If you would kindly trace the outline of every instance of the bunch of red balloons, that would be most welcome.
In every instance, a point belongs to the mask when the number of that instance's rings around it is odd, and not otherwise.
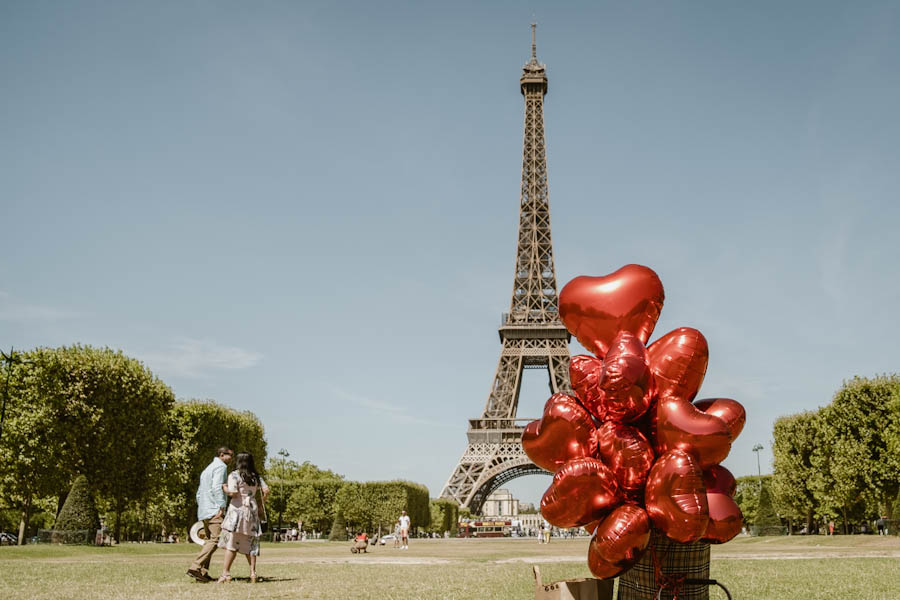
[[[542,419],[529,423],[522,436],[523,449],[536,464],[556,475],[541,501],[541,513],[548,522],[562,528],[584,526],[593,532],[587,560],[593,574],[603,579],[617,576],[638,562],[649,545],[651,525],[678,542],[726,543],[741,531],[743,516],[733,497],[736,485],[733,475],[720,464],[745,424],[745,411],[739,403],[728,398],[695,399],[705,375],[709,356],[706,338],[696,329],[678,328],[646,346],[663,306],[664,289],[655,271],[640,265],[627,265],[605,277],[577,276],[560,292],[560,316],[568,331],[597,356],[579,355],[571,358],[570,381],[577,397],[555,393],[546,403]]]

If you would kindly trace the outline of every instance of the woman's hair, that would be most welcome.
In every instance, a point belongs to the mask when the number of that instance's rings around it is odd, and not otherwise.
[[[260,478],[257,472],[252,454],[248,453],[238,453],[235,458],[235,469],[239,474],[241,478],[246,484],[255,486],[260,484]]]

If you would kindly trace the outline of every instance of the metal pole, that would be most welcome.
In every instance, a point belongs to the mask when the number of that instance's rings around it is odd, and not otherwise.
[[[758,469],[758,479],[760,492],[761,494],[762,489],[761,470],[760,466],[759,453],[764,447],[760,444],[756,444],[752,449],[756,453],[757,457]]]

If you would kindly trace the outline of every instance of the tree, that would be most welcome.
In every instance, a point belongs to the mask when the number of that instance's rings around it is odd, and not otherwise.
[[[115,536],[119,534],[120,515],[128,502],[142,498],[153,486],[151,471],[165,438],[166,415],[174,400],[171,390],[140,363],[118,351],[76,345],[53,349],[39,348],[29,353],[29,376],[26,381],[33,387],[35,397],[56,419],[61,440],[56,448],[66,459],[61,469],[85,475],[99,494],[111,498],[116,517]]]
[[[334,495],[343,482],[344,477],[329,470],[321,469],[308,461],[299,464],[295,461],[270,458],[267,469],[267,482],[272,492],[267,503],[273,512],[284,512],[289,520],[300,520],[321,531],[330,529],[334,517],[333,512]],[[317,486],[320,481],[324,486]]]
[[[53,528],[59,531],[72,531],[89,530],[93,532],[100,527],[99,517],[87,478],[83,475],[76,478]]]
[[[331,529],[335,516],[334,512],[337,494],[345,482],[338,480],[308,480],[297,482],[287,502],[286,513],[294,520],[302,521],[307,529],[311,528],[318,531],[325,531]]]
[[[459,513],[459,507],[457,503],[451,500],[442,498],[430,500],[431,522],[428,528],[428,532],[442,534],[448,530],[454,538],[458,529]]]
[[[170,501],[172,514],[182,514],[184,520],[177,519],[184,526],[196,521],[196,490],[201,472],[214,457],[217,449],[222,446],[228,446],[236,452],[250,452],[259,468],[266,464],[266,445],[263,426],[253,413],[234,410],[211,401],[190,400],[176,402],[169,413],[167,443],[161,466],[163,473],[160,478],[162,492],[171,496]]]
[[[3,381],[9,376],[9,398],[0,447],[0,464],[4,465],[0,473],[0,497],[7,505],[16,507],[18,514],[18,544],[24,543],[35,504],[42,498],[64,494],[71,477],[71,465],[60,460],[60,456],[65,455],[68,449],[64,430],[67,424],[58,417],[64,413],[65,398],[58,394],[48,394],[53,373],[59,369],[53,356],[49,352],[34,351],[24,354],[24,361],[16,364],[4,364],[2,372]]]
[[[813,490],[820,514],[841,514],[845,533],[850,519],[863,518],[882,507],[887,511],[891,511],[892,502],[900,490],[900,459],[894,451],[898,428],[897,413],[892,411],[900,394],[900,379],[895,375],[869,379],[856,377],[843,385],[830,404],[822,409],[817,436],[818,446],[811,456],[811,463],[816,471],[810,485]]]
[[[781,514],[794,518],[806,519],[807,531],[812,531],[814,510],[816,506],[815,497],[810,484],[813,478],[813,470],[812,457],[819,443],[817,422],[819,418],[818,412],[808,412],[782,417],[776,420],[773,433],[774,441],[772,446],[774,458],[774,469],[771,487],[775,503]]]
[[[761,478],[757,476],[745,476],[736,479],[736,490],[734,498],[744,516],[745,523],[750,524],[755,524],[757,516],[758,508],[760,497],[760,490],[762,485],[768,486],[772,476],[770,475],[765,475]]]

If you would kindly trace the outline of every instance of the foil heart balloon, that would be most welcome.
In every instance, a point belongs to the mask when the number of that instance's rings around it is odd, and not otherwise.
[[[659,396],[676,396],[690,401],[697,395],[706,373],[709,355],[707,341],[700,331],[690,328],[680,328],[670,332],[653,342],[648,348],[650,367],[654,377]]]
[[[704,413],[688,401],[675,397],[659,397],[657,409],[657,452],[661,454],[674,449],[679,449],[691,452],[698,458],[700,466],[704,468],[718,463],[726,458],[731,446],[731,434],[726,422],[716,416]]]
[[[703,470],[703,474],[704,484],[708,493],[722,493],[734,497],[736,490],[736,480],[729,470],[719,465],[713,465]]]
[[[741,432],[746,420],[746,415],[745,410],[741,404],[734,400],[726,398],[716,398],[714,399],[707,399],[697,400],[692,404],[707,415],[712,415],[719,418],[726,423],[733,442]]]
[[[593,406],[585,405],[589,410],[602,421],[630,422],[642,416],[648,409],[655,391],[655,387],[649,366],[647,350],[642,342],[634,335],[626,331],[621,331],[614,339],[603,361],[603,366],[598,388],[597,404]]]
[[[701,540],[709,543],[720,544],[731,540],[742,530],[743,516],[739,507],[730,495],[717,492],[708,491],[707,498],[709,509],[709,522],[706,530]]]
[[[609,421],[602,425],[595,433],[599,456],[615,475],[620,492],[625,499],[634,502],[639,502],[642,498],[648,475],[655,459],[655,455],[648,440],[634,427]]]
[[[589,411],[593,411],[592,406],[598,406],[600,399],[600,392],[599,385],[603,369],[603,361],[593,356],[587,355],[575,355],[570,360],[569,372],[571,385],[577,397]]]
[[[599,459],[587,457],[570,460],[557,471],[550,486],[542,498],[540,513],[547,521],[555,526],[564,528],[581,526],[597,520],[606,515],[620,500],[614,475]]]
[[[650,537],[650,522],[646,513],[642,508],[629,504],[619,506],[596,526],[588,551],[588,565],[592,573],[599,578],[609,578],[617,576],[638,562],[648,546]]]
[[[545,405],[542,419],[527,424],[522,436],[522,445],[525,452],[532,461],[545,470],[554,472],[569,460],[581,457],[592,457],[596,455],[596,441],[593,435],[595,428],[592,418],[586,410],[572,397],[558,393],[550,397]]]
[[[561,319],[570,333],[574,335],[584,347],[599,357],[605,356],[613,340],[622,329],[638,337],[645,345],[657,322],[664,300],[664,292],[662,284],[654,271],[645,266],[629,264],[608,275],[600,277],[578,276],[565,285],[559,296],[559,311]]]
[[[706,530],[709,520],[709,507],[701,469],[693,455],[680,449],[673,449],[661,456],[654,465],[649,475],[645,493],[646,510],[654,526],[666,533],[671,539],[683,543],[693,542],[701,538]]]

